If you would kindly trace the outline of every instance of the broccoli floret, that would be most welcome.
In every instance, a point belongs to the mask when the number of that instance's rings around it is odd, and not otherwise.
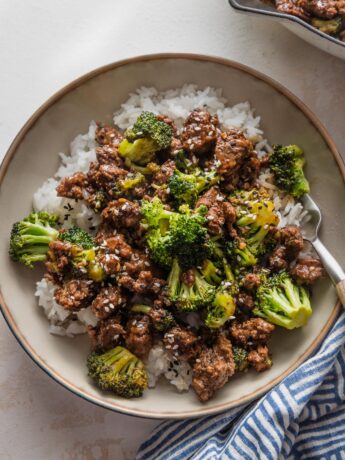
[[[120,396],[127,398],[141,397],[148,384],[148,379],[144,364],[134,355],[126,349],[118,345],[117,347],[102,354],[98,354],[94,352],[90,354],[87,360],[88,374],[102,389],[111,391]]]
[[[175,257],[168,279],[168,295],[170,299],[180,311],[196,311],[212,302],[215,295],[216,288],[205,280],[200,272],[196,268],[191,269],[193,273],[192,274],[194,281],[192,285],[186,284],[181,277],[182,271],[177,259]]]
[[[293,329],[306,325],[308,320],[312,313],[309,295],[307,291],[304,287],[295,284],[286,272],[283,272],[268,279],[266,283],[260,285],[257,291],[257,297],[256,306],[253,312],[256,315],[264,318],[268,321],[288,329]]]
[[[55,228],[58,223],[58,216],[43,212],[32,212],[29,216],[13,225],[10,237],[10,241],[9,254],[12,260],[20,262],[27,266],[32,267],[35,262],[41,262],[46,260],[47,255],[49,248],[49,243],[57,239],[59,235],[59,231]]]
[[[72,257],[71,262],[74,271],[85,273],[87,273],[90,278],[97,282],[102,281],[105,277],[104,271],[97,260],[97,252],[95,247],[93,238],[84,230],[76,226],[75,226],[70,229],[60,233],[58,239],[72,244],[71,253]]]
[[[199,264],[205,259],[207,250],[206,245],[207,236],[206,219],[198,213],[192,213],[187,209],[183,209],[184,214],[166,210],[159,198],[155,197],[151,202],[144,202],[142,208],[142,212],[144,224],[148,227],[147,240],[148,245],[152,258],[159,264],[167,267],[171,266],[172,261],[172,257],[177,257],[182,268],[186,269]]]
[[[299,198],[310,191],[309,183],[308,182],[304,175],[303,168],[305,161],[303,151],[301,148],[296,145],[291,145],[287,146],[275,145],[273,152],[270,156],[269,163],[270,168],[274,175],[274,181],[277,186],[288,193],[297,198]]]
[[[212,304],[208,306],[205,320],[204,321],[206,326],[212,329],[216,329],[222,327],[228,320],[232,318],[235,312],[236,306],[235,301],[230,289],[222,285],[217,290]]]
[[[247,369],[249,365],[248,360],[248,352],[243,348],[235,346],[233,346],[232,351],[233,351],[233,355],[235,366],[235,371],[237,372],[241,372]]]
[[[231,240],[226,243],[226,253],[229,258],[234,265],[238,267],[247,267],[252,266],[257,264],[257,258],[251,251],[247,245],[243,240]]]
[[[129,173],[124,179],[120,180],[117,182],[117,186],[119,190],[122,194],[128,192],[132,190],[139,185],[141,185],[145,180],[145,178],[143,174],[139,172],[134,172],[136,173]]]
[[[200,169],[196,169],[192,172],[188,174],[175,169],[173,175],[169,178],[168,185],[170,192],[170,194],[178,204],[186,203],[191,206],[194,206],[200,193],[209,187],[217,183],[219,178],[214,171],[204,173]]]
[[[151,319],[155,329],[160,332],[164,332],[170,328],[175,325],[175,320],[171,312],[163,308],[154,308],[150,306],[146,305],[139,304],[135,304],[131,309],[132,312],[137,313],[142,313],[148,315]]]
[[[253,189],[255,190],[238,192],[230,198],[236,209],[237,214],[236,225],[242,234],[243,240],[235,244],[237,250],[241,251],[239,255],[245,262],[249,257],[254,263],[254,259],[250,257],[251,253],[255,258],[266,252],[266,238],[271,228],[279,223],[279,219],[275,211],[274,203],[269,198],[266,192]]]
[[[157,119],[156,115],[150,112],[142,112],[131,129],[128,129],[125,133],[125,138],[119,146],[118,150],[121,156],[122,156],[127,160],[130,165],[132,163],[144,166],[152,161],[156,152],[169,147],[172,137],[172,128],[166,123]]]
[[[85,231],[79,227],[75,226],[67,230],[60,233],[58,239],[62,241],[69,242],[72,244],[77,245],[85,249],[90,249],[94,247],[93,238]]]
[[[317,18],[313,17],[311,21],[311,25],[314,27],[327,34],[334,35],[335,35],[340,31],[342,23],[342,19],[341,17],[337,17],[329,20]]]

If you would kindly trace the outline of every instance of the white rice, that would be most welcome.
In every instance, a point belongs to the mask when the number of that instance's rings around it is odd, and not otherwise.
[[[161,343],[154,346],[150,351],[148,358],[145,364],[148,373],[149,383],[148,382],[149,388],[155,387],[160,377],[163,376],[180,391],[185,391],[189,389],[192,381],[192,370],[189,364],[185,362],[174,360],[171,357],[166,351]]]
[[[180,88],[159,93],[156,89],[143,87],[131,94],[128,99],[114,115],[114,122],[121,130],[130,127],[143,110],[164,114],[173,119],[178,129],[182,127],[183,121],[193,109],[204,107],[212,114],[217,114],[222,128],[240,128],[254,144],[260,157],[272,150],[260,127],[260,117],[256,115],[248,102],[239,103],[232,107],[228,106],[221,90],[212,88],[198,89],[195,85],[189,84]],[[86,134],[78,135],[71,144],[69,154],[60,153],[61,163],[54,177],[47,180],[34,194],[33,203],[35,211],[46,211],[58,214],[65,229],[75,224],[87,230],[100,224],[100,218],[82,202],[57,197],[56,188],[60,179],[78,171],[87,172],[90,162],[96,160],[95,139],[96,123],[92,121]],[[77,313],[74,318],[54,301],[54,286],[44,279],[37,283],[36,296],[50,323],[49,329],[52,334],[72,336],[84,333],[87,325],[95,325],[97,320],[89,307]],[[157,344],[152,348],[146,364],[149,376],[149,386],[153,387],[162,375],[180,391],[188,390],[192,379],[190,366],[186,363],[172,363],[170,357],[161,344]],[[294,199],[279,192],[273,183],[271,173],[267,170],[260,175],[259,184],[268,190],[274,202],[276,211],[280,218],[280,227],[292,224],[299,225],[306,213],[300,203],[296,203]]]

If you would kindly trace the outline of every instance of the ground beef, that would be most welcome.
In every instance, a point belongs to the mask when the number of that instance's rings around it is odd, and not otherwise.
[[[81,172],[77,172],[71,176],[62,179],[56,189],[58,196],[67,198],[71,198],[76,200],[84,198],[85,194],[85,189],[88,185],[88,181],[87,176]]]
[[[301,251],[303,250],[304,244],[303,238],[299,227],[292,225],[280,229],[278,233],[280,242],[286,249],[285,253],[288,260],[292,260],[296,258]]]
[[[181,326],[175,326],[168,331],[164,336],[163,342],[165,347],[167,351],[180,360],[192,362],[201,351],[201,346],[199,337],[193,332],[189,329],[185,328]]]
[[[335,17],[338,13],[337,3],[343,3],[336,0],[308,0],[306,5],[306,9],[311,15],[316,16],[320,18],[327,19],[331,19]]]
[[[134,252],[133,252],[129,261],[125,263],[123,268],[125,272],[131,276],[139,273],[143,271],[147,271],[152,269],[150,259],[144,252],[136,251]]]
[[[98,122],[95,135],[95,139],[98,143],[99,145],[104,146],[111,146],[113,145],[118,146],[119,144],[123,139],[123,135],[113,127],[112,127],[108,125],[103,125],[99,123]]]
[[[103,220],[113,225],[117,228],[129,228],[131,229],[136,227],[139,225],[141,218],[140,208],[139,204],[130,201],[124,198],[121,198],[116,200],[109,202],[106,208],[102,212],[102,216]]]
[[[152,271],[141,271],[138,276],[135,275],[131,276],[127,274],[121,274],[118,279],[118,284],[123,287],[135,293],[140,294],[151,294],[149,293],[159,294],[164,286],[167,284],[165,280],[154,277]]]
[[[231,324],[230,331],[231,336],[235,342],[245,346],[265,343],[268,342],[275,328],[275,326],[260,318],[253,318],[241,323],[235,321]]]
[[[149,352],[153,345],[153,337],[151,325],[149,316],[135,315],[137,316],[131,318],[127,323],[126,328],[126,340],[125,338],[126,347],[134,354],[138,357],[142,359],[146,358]]]
[[[228,202],[223,202],[223,209],[225,220],[225,225],[229,236],[234,237],[236,236],[236,230],[232,227],[235,222],[237,217],[236,209]]]
[[[128,171],[116,165],[111,163],[103,164],[96,162],[91,162],[89,170],[87,174],[88,180],[94,189],[98,191],[104,191],[107,195],[111,197],[117,193],[117,189],[116,184],[119,180],[123,180],[127,175]]]
[[[101,289],[98,294],[95,298],[92,303],[92,310],[95,316],[100,319],[105,319],[112,315],[126,302],[126,298],[119,288],[115,286],[109,286]]]
[[[319,278],[323,276],[324,273],[322,265],[319,259],[311,258],[303,259],[298,260],[296,265],[291,271],[291,275],[299,282],[302,284],[306,284],[310,285],[315,283]]]
[[[267,370],[271,368],[273,363],[270,355],[268,347],[264,345],[260,345],[255,349],[250,351],[248,354],[247,358],[249,365],[253,367],[257,372],[261,372]]]
[[[132,247],[128,244],[124,235],[120,233],[116,233],[116,234],[102,241],[102,248],[106,249],[109,253],[113,253],[124,259],[129,259],[134,255]]]
[[[249,273],[245,275],[243,279],[243,287],[248,291],[254,291],[260,286],[261,282],[260,276],[254,273]]]
[[[92,350],[100,352],[108,350],[118,345],[122,344],[122,340],[125,335],[125,330],[121,324],[118,317],[114,317],[106,320],[99,321],[96,327],[89,326],[87,331],[90,339],[91,343]]]
[[[106,145],[105,146],[96,148],[96,155],[98,163],[102,165],[112,164],[122,169],[124,167],[124,163],[121,157],[119,156],[117,148],[112,146]]]
[[[153,183],[158,185],[162,185],[167,183],[169,179],[173,174],[175,169],[176,169],[176,165],[174,161],[172,160],[168,160],[162,164],[158,172],[155,173],[152,180]]]
[[[198,200],[196,204],[196,208],[197,208],[203,205],[207,207],[208,211],[206,215],[206,218],[208,222],[208,229],[211,234],[216,235],[222,233],[224,224],[226,219],[223,205],[224,195],[220,192],[218,187],[214,186],[204,193]]]
[[[72,244],[68,242],[60,241],[52,241],[49,245],[49,250],[47,256],[46,267],[49,273],[63,275],[65,271],[69,267],[72,254]]]
[[[213,116],[205,110],[197,109],[190,113],[186,120],[185,120],[181,136],[182,145],[183,149],[192,153],[196,153],[198,154],[203,153],[209,150],[215,145],[217,134],[217,128],[219,123],[217,115]]]
[[[239,308],[245,312],[252,311],[255,305],[253,297],[249,294],[244,292],[240,292],[236,298],[236,303]]]
[[[56,302],[62,306],[67,310],[72,311],[77,311],[83,308],[88,307],[91,303],[96,294],[95,286],[93,282],[89,280],[83,280],[76,279],[65,282],[62,287],[55,289],[54,295]]]
[[[193,369],[193,375],[192,386],[201,401],[207,401],[214,395],[216,391],[224,386],[228,380],[235,372],[235,366],[233,356],[231,343],[228,339],[221,335],[220,335],[214,345],[210,348],[204,348],[196,360]]]
[[[277,10],[281,12],[286,14],[290,14],[298,17],[304,20],[307,20],[311,17],[306,9],[307,3],[308,0],[275,0],[275,2]]]
[[[286,248],[283,246],[278,246],[269,257],[268,260],[268,265],[271,270],[279,272],[277,271],[285,270],[287,269],[289,264],[288,263],[286,259]]]
[[[256,180],[261,166],[256,153],[253,149],[253,145],[251,141],[245,137],[243,133],[236,129],[231,129],[226,132],[221,132],[217,138],[215,153],[215,157],[219,164],[218,169],[219,174],[222,175],[224,180],[223,185],[226,191],[230,192],[239,187],[246,189],[250,188],[254,184]]]

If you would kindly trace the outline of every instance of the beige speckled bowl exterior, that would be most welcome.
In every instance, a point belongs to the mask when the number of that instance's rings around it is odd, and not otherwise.
[[[274,365],[270,371],[262,374],[251,372],[233,379],[208,404],[201,404],[193,392],[178,394],[173,387],[163,384],[153,391],[147,391],[143,399],[125,400],[99,391],[86,376],[85,359],[88,349],[87,337],[72,339],[53,336],[48,333],[47,321],[36,304],[34,297],[35,282],[43,274],[38,270],[30,270],[8,261],[8,237],[12,223],[30,212],[32,194],[43,181],[55,173],[58,163],[58,152],[67,151],[70,142],[77,133],[86,132],[90,119],[110,121],[113,112],[127,98],[128,93],[143,85],[154,86],[161,90],[179,86],[191,81],[201,87],[210,86],[222,88],[231,105],[247,99],[262,117],[262,127],[272,143],[297,143],[304,148],[308,162],[307,171],[313,195],[320,205],[324,215],[322,238],[345,266],[345,247],[340,239],[345,225],[344,167],[334,145],[322,125],[306,107],[285,89],[268,78],[244,66],[224,59],[195,55],[167,54],[141,57],[115,63],[96,70],[65,87],[44,104],[31,118],[17,136],[7,154],[0,170],[1,191],[0,196],[1,219],[0,224],[1,301],[3,314],[14,335],[33,360],[54,379],[81,397],[106,408],[138,416],[158,418],[185,418],[215,413],[249,401],[267,391],[306,359],[321,342],[337,315],[336,296],[331,284],[327,278],[316,287],[313,299],[314,313],[307,327],[292,332],[277,330],[272,345]]]

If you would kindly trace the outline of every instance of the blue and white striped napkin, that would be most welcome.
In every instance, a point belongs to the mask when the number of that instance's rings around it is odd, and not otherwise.
[[[244,405],[220,414],[198,419],[190,419],[183,421],[167,421],[158,426],[141,446],[137,454],[136,460],[163,460],[180,459],[207,460],[259,460],[264,459],[281,460],[286,459],[291,460],[310,459],[345,460],[345,312],[342,311],[332,329],[317,352],[309,359],[268,393],[249,405]]]

